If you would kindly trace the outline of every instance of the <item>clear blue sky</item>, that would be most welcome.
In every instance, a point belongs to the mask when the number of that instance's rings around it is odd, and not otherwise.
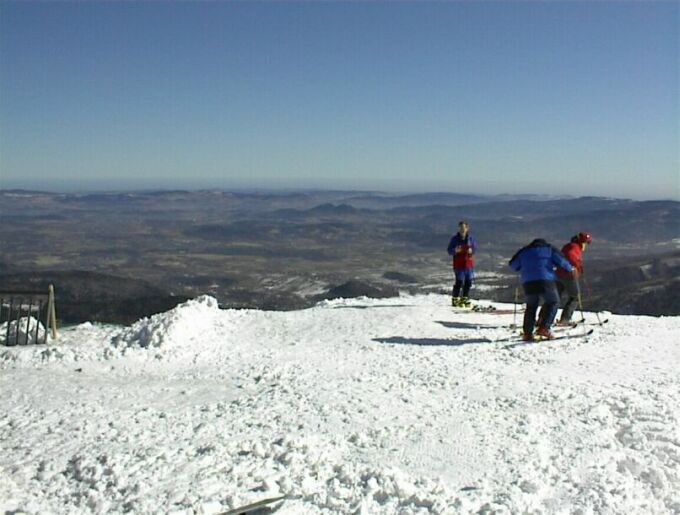
[[[606,195],[639,198],[679,198],[679,4],[675,2],[430,2],[301,2],[297,3],[157,2],[5,2],[0,2],[0,187],[83,188],[189,187],[340,188],[410,191],[515,192]]]

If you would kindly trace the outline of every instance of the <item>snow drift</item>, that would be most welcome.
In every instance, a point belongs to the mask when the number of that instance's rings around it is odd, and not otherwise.
[[[125,328],[84,324],[61,332],[58,345],[0,348],[0,447],[0,509],[33,513],[120,513],[124,512],[215,513],[281,493],[287,496],[278,514],[371,513],[680,513],[680,351],[677,345],[679,318],[612,316],[587,339],[576,338],[505,349],[514,315],[452,311],[447,296],[431,295],[385,299],[333,300],[299,312],[219,310],[215,299],[204,296]],[[598,321],[593,314],[585,313],[589,324]]]

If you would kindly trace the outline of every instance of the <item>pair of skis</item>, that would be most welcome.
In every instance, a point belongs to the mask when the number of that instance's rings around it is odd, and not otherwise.
[[[502,348],[506,349],[510,349],[521,346],[526,345],[545,343],[549,343],[561,340],[572,339],[586,338],[595,332],[592,328],[583,333],[577,333],[559,334],[549,339],[541,338],[531,341],[526,341],[519,339],[516,335],[506,339],[495,340],[498,341],[505,341],[512,342]]]
[[[609,322],[609,319],[606,319],[599,322],[588,322],[584,319],[579,320],[579,321],[571,323],[567,325],[559,325],[553,326],[553,331],[557,331],[557,332],[565,330],[574,329],[583,326],[601,326]],[[520,327],[515,324],[511,324],[508,326],[504,326],[510,329],[516,329]]]
[[[582,333],[566,333],[566,331],[583,327],[592,326],[601,326],[608,323],[609,319],[601,320],[598,322],[588,322],[584,318],[567,326],[559,326],[553,329],[558,334],[550,339],[539,339],[531,341],[527,341],[521,340],[521,335],[518,336],[514,335],[492,341],[497,342],[511,342],[503,348],[509,349],[524,345],[536,343],[548,343],[559,340],[585,338],[594,333],[594,327],[591,328]]]

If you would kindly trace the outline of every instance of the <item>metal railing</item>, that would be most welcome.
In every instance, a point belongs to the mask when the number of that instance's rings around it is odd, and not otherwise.
[[[7,346],[37,344],[47,344],[48,330],[51,330],[52,339],[56,339],[56,314],[54,298],[54,287],[50,285],[47,292],[22,292],[0,291],[0,342]]]

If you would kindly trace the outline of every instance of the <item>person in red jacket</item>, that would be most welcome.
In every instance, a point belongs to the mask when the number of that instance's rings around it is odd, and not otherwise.
[[[477,246],[475,240],[469,232],[469,225],[467,221],[460,221],[458,225],[458,232],[451,237],[447,250],[448,254],[453,256],[452,262],[455,278],[455,282],[452,291],[452,305],[456,307],[470,307],[469,294],[474,274],[473,271],[473,256],[477,250]],[[462,288],[462,296],[458,297],[461,293]]]
[[[575,269],[575,274],[569,274],[562,270],[558,269],[556,273],[557,287],[560,298],[566,297],[561,316],[557,324],[560,325],[569,325],[578,300],[579,293],[578,278],[583,270],[582,257],[582,253],[591,242],[591,234],[587,232],[580,232],[571,238],[571,241],[564,246],[561,251],[564,256]]]

